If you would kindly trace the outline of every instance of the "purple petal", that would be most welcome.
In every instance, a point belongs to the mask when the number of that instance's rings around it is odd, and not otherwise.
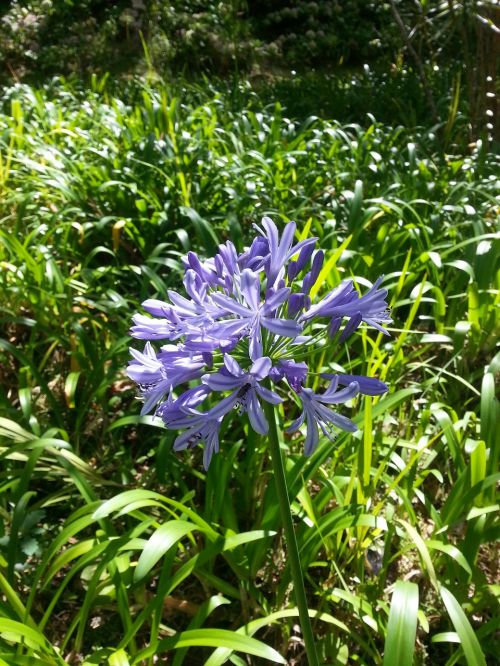
[[[248,317],[251,313],[248,308],[238,303],[233,299],[229,297],[219,293],[212,294],[212,300],[218,305],[228,312],[238,315],[242,317]]]
[[[234,406],[238,400],[238,391],[234,391],[232,394],[222,400],[206,414],[207,418],[217,419],[222,417],[228,413]]]
[[[174,291],[168,289],[168,295],[172,303],[179,308],[185,314],[192,314],[196,312],[195,304],[181,295]]]
[[[175,402],[168,409],[164,409],[164,405],[161,405],[158,411],[161,415],[168,429],[176,429],[185,428],[194,429],[194,432],[198,432],[207,419],[206,414],[203,414],[194,409],[187,409],[184,411],[177,409]]]
[[[207,330],[211,338],[220,339],[218,340],[230,339],[241,334],[243,332],[248,328],[250,322],[250,318],[243,319],[234,319],[219,321],[210,326]],[[214,348],[213,345],[210,350]]]
[[[175,402],[175,405],[182,410],[187,410],[195,408],[204,401],[209,392],[206,386],[202,385],[197,386],[187,390],[179,396]]]
[[[338,404],[346,402],[350,400],[356,396],[359,392],[359,384],[356,382],[351,382],[346,388],[336,391],[327,391],[319,396],[317,397],[321,402],[329,404]]]
[[[358,382],[360,394],[373,396],[382,395],[388,391],[388,387],[385,383],[378,379],[357,375],[339,374],[337,375],[339,384],[343,385],[347,385],[353,382]],[[332,378],[334,375],[327,373],[323,373],[321,377]]]
[[[269,253],[269,247],[268,240],[262,235],[258,235],[253,241],[250,247],[238,257],[238,264],[241,269],[248,268],[252,270],[257,270],[262,267],[264,259]],[[265,234],[257,225],[253,225],[260,234]]]
[[[271,256],[276,255],[278,249],[279,235],[277,227],[271,218],[267,217],[264,217],[261,222],[262,226],[263,226],[267,233],[266,237],[268,241],[269,245],[269,251]]]
[[[288,265],[288,269],[287,274],[289,283],[292,283],[295,278],[298,274],[299,272],[298,265],[297,261],[290,261]]]
[[[318,427],[315,419],[310,416],[307,420],[307,431],[305,440],[304,445],[304,452],[306,456],[310,455],[314,452],[317,447],[319,440],[319,436]]]
[[[165,317],[172,306],[169,304],[163,301],[155,299],[148,299],[142,303],[142,307],[150,314],[161,317]]]
[[[260,303],[260,279],[258,274],[248,269],[244,269],[241,275],[241,292],[251,310],[256,311],[258,310]]]
[[[376,321],[370,318],[365,318],[365,322],[378,330],[385,335],[390,337],[390,333]],[[393,319],[388,319],[385,321],[391,322],[392,320]]]
[[[280,260],[283,262],[288,258],[287,255],[293,242],[296,230],[296,226],[295,222],[291,221],[285,225],[280,243],[279,244],[278,253],[280,256]],[[293,254],[297,253],[299,248],[294,250]]]
[[[314,245],[318,239],[317,237],[312,237],[301,241],[294,246],[290,249],[289,249],[284,258],[284,261],[286,261],[305,248],[310,245]],[[293,241],[293,235],[290,241],[290,245]]]
[[[330,309],[340,303],[341,304],[352,295],[355,290],[354,289],[352,280],[348,280],[343,282],[334,289],[318,303],[310,308],[309,311],[302,315],[301,320],[308,320],[315,316],[334,316],[329,313]]]
[[[287,313],[289,317],[294,317],[304,308],[305,304],[305,298],[306,298],[304,293],[295,293],[290,296],[288,303],[288,308]]]
[[[316,408],[320,417],[326,422],[329,422],[341,429],[348,432],[353,432],[358,429],[352,420],[344,416],[337,413],[321,404],[317,404]]]
[[[197,430],[196,428],[190,428],[177,436],[174,442],[173,447],[174,451],[179,451],[184,450],[190,446],[190,441],[192,437],[196,434]]]
[[[324,259],[324,255],[323,251],[319,251],[315,256],[313,262],[310,272],[304,277],[303,284],[303,289],[305,293],[309,293],[309,292],[316,282],[319,276],[323,263]]]
[[[234,245],[231,241],[227,241],[225,245],[219,245],[219,254],[221,258],[224,263],[229,274],[233,276],[236,271],[237,265],[237,254],[236,249]]]
[[[313,339],[313,336],[309,335],[300,335],[302,336],[297,336],[290,344],[294,346],[299,345],[306,345],[310,343]]]
[[[275,290],[270,290],[266,297],[264,308],[265,313],[268,314],[272,312],[282,304],[286,301],[290,294],[290,288],[282,288]]]
[[[295,222],[291,222],[286,225],[283,231],[282,237],[280,242],[277,227],[270,218],[265,217],[262,221],[262,224],[267,233],[267,237],[269,244],[269,257],[266,263],[266,271],[269,288],[273,286],[286,261],[288,252],[292,243],[296,228]]]
[[[147,362],[151,360],[157,361],[156,354],[154,348],[148,340],[145,345],[143,352],[138,351],[133,348],[129,348],[130,354],[139,361],[142,362]]]
[[[314,243],[310,243],[307,245],[303,246],[300,252],[299,256],[297,260],[297,274],[301,272],[309,261],[311,257],[314,250]]]
[[[211,274],[211,271],[206,268],[200,261],[198,257],[195,252],[189,251],[187,257],[187,262],[189,266],[195,273],[199,275],[202,280],[210,283],[215,275]]]
[[[208,470],[213,454],[219,452],[219,444],[218,431],[212,433],[205,443],[203,459],[203,463],[205,471],[209,471]]]
[[[294,391],[299,392],[308,372],[308,365],[304,362],[297,362],[289,360],[280,360],[270,374],[272,380],[276,383],[285,377],[291,387]]]
[[[263,386],[256,384],[255,386],[255,390],[259,396],[265,400],[265,401],[275,405],[283,402],[283,399],[279,395]]]
[[[295,420],[291,423],[289,427],[284,431],[288,433],[289,433],[297,431],[302,425],[303,424],[305,420],[306,412],[302,411],[301,415]]]
[[[165,395],[169,391],[170,387],[170,382],[165,380],[161,382],[156,386],[144,394],[145,400],[144,404],[141,410],[141,415],[147,414]]]
[[[329,322],[327,332],[328,330],[328,336],[331,338],[335,337],[339,330],[342,322],[342,320],[339,316],[338,318],[334,318]]]
[[[247,411],[252,428],[258,433],[263,435],[267,434],[269,426],[261,406],[253,389],[250,389],[247,396]]]
[[[245,374],[238,362],[229,354],[225,353],[224,356],[224,364],[229,373],[235,377],[241,377]]]
[[[327,394],[335,392],[337,390],[338,382],[338,375],[332,375],[331,377],[331,381],[325,392]]]
[[[217,391],[223,391],[230,390],[242,385],[241,379],[237,377],[224,375],[223,373],[218,372],[211,374],[206,374],[201,377],[201,382],[211,389]]]
[[[361,323],[362,319],[362,315],[359,311],[350,318],[342,333],[340,337],[340,342],[343,342],[355,332]]]
[[[137,314],[132,317],[133,325],[130,330],[130,334],[134,337],[140,339],[169,339],[173,337],[174,330],[171,324],[165,319],[154,319],[141,314]]]
[[[163,377],[161,370],[158,368],[154,368],[142,365],[135,364],[133,361],[127,368],[125,371],[128,377],[138,384],[147,385],[155,382],[159,380]]]
[[[262,342],[260,334],[260,331],[256,332],[250,333],[249,338],[250,338],[249,345],[249,356],[252,361],[256,360],[262,356],[263,350]]]
[[[189,269],[186,273],[183,281],[186,291],[193,300],[198,304],[202,306],[206,296],[207,290],[207,284],[203,282],[198,273],[191,269]]]
[[[262,380],[268,376],[272,366],[272,363],[269,357],[261,357],[254,361],[254,362],[250,369],[249,374],[259,381]]]
[[[301,326],[296,321],[292,320],[280,319],[268,317],[261,317],[261,322],[264,327],[273,333],[281,336],[294,338],[301,332]]]

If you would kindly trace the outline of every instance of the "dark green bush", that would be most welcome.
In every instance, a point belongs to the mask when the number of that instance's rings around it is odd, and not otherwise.
[[[317,66],[347,63],[352,65],[360,64],[390,53],[397,41],[392,23],[389,4],[370,0],[319,0],[315,1],[303,0],[257,0],[248,4],[250,15],[254,24],[256,34],[265,41],[276,44],[288,65],[303,68],[313,65]]]
[[[111,71],[115,73],[129,72],[136,67],[144,68],[144,54],[159,71],[182,70],[186,73],[214,70],[222,73],[247,66],[253,62],[255,41],[250,38],[248,24],[240,19],[237,3],[203,2],[177,0],[167,3],[157,0],[41,0],[24,3],[14,0],[4,10],[1,18],[0,45],[0,60],[4,77],[45,76],[76,74],[81,77],[93,72]]]

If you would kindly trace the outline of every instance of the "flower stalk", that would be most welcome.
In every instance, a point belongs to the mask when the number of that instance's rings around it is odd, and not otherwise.
[[[299,613],[299,618],[305,645],[309,666],[318,666],[319,662],[316,652],[315,641],[310,620],[302,570],[292,516],[278,432],[276,421],[275,408],[270,403],[265,403],[266,416],[269,424],[268,439],[277,494],[279,503],[281,519],[284,531],[293,584],[294,594]]]
[[[270,218],[264,217],[250,246],[239,254],[231,240],[219,246],[217,254],[203,261],[192,251],[185,256],[184,295],[169,289],[166,300],[148,299],[142,305],[149,316],[139,313],[133,316],[132,337],[146,341],[143,351],[132,348],[127,374],[138,384],[144,404],[141,413],[153,412],[170,429],[180,431],[173,444],[175,451],[204,445],[203,464],[207,471],[213,455],[219,453],[219,435],[222,422],[236,409],[239,416],[246,414],[252,430],[268,438],[279,504],[296,600],[309,666],[317,666],[318,662],[289,500],[277,426],[275,406],[291,398],[302,410],[285,431],[294,432],[305,426],[304,453],[310,456],[320,443],[321,436],[333,443],[336,429],[353,433],[357,428],[353,421],[337,411],[337,406],[350,401],[357,395],[381,395],[388,390],[386,384],[375,378],[336,372],[319,372],[329,384],[317,387],[317,373],[309,368],[308,362],[315,350],[321,349],[323,356],[334,356],[337,347],[348,339],[364,323],[388,335],[383,325],[391,321],[386,301],[387,290],[381,287],[383,276],[378,278],[367,292],[359,294],[350,278],[343,281],[318,301],[313,302],[312,289],[321,276],[325,252],[315,249],[317,237],[295,241],[295,222],[286,223],[282,233]]]

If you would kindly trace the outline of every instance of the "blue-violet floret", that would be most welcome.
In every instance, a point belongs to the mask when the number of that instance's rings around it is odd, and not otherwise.
[[[333,410],[331,406],[347,402],[359,394],[379,397],[389,388],[377,378],[341,373],[322,373],[321,377],[330,381],[327,388],[318,392],[307,386],[311,373],[306,362],[313,352],[322,348],[326,353],[349,338],[363,322],[388,335],[385,325],[391,321],[386,301],[387,290],[381,287],[382,275],[365,294],[360,295],[350,280],[343,281],[315,304],[313,288],[322,274],[324,252],[315,249],[316,237],[295,242],[295,222],[286,224],[281,235],[272,219],[264,217],[249,248],[238,254],[231,240],[221,245],[216,256],[203,261],[192,251],[184,259],[184,295],[169,289],[167,301],[148,299],[142,304],[148,315],[134,314],[131,336],[146,341],[143,351],[131,349],[132,358],[127,369],[128,376],[137,383],[144,403],[141,414],[153,411],[169,429],[182,430],[174,442],[174,450],[180,450],[204,443],[204,468],[208,468],[212,455],[218,452],[221,423],[233,409],[248,416],[250,427],[262,436],[267,434],[269,426],[262,403],[278,404],[291,394],[302,409],[300,415],[287,429],[287,433],[306,426],[305,452],[308,456],[317,448],[321,431],[328,439],[333,439],[335,428],[348,432],[357,430],[352,420]],[[150,341],[160,344],[157,351]]]

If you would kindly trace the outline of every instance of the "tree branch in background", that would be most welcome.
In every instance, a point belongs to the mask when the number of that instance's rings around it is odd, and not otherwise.
[[[390,0],[390,4],[393,15],[400,31],[404,42],[416,65],[418,75],[422,85],[433,120],[436,124],[440,122],[440,118],[432,93],[431,88],[427,79],[422,61],[412,44],[409,34],[405,25],[393,0]]]

